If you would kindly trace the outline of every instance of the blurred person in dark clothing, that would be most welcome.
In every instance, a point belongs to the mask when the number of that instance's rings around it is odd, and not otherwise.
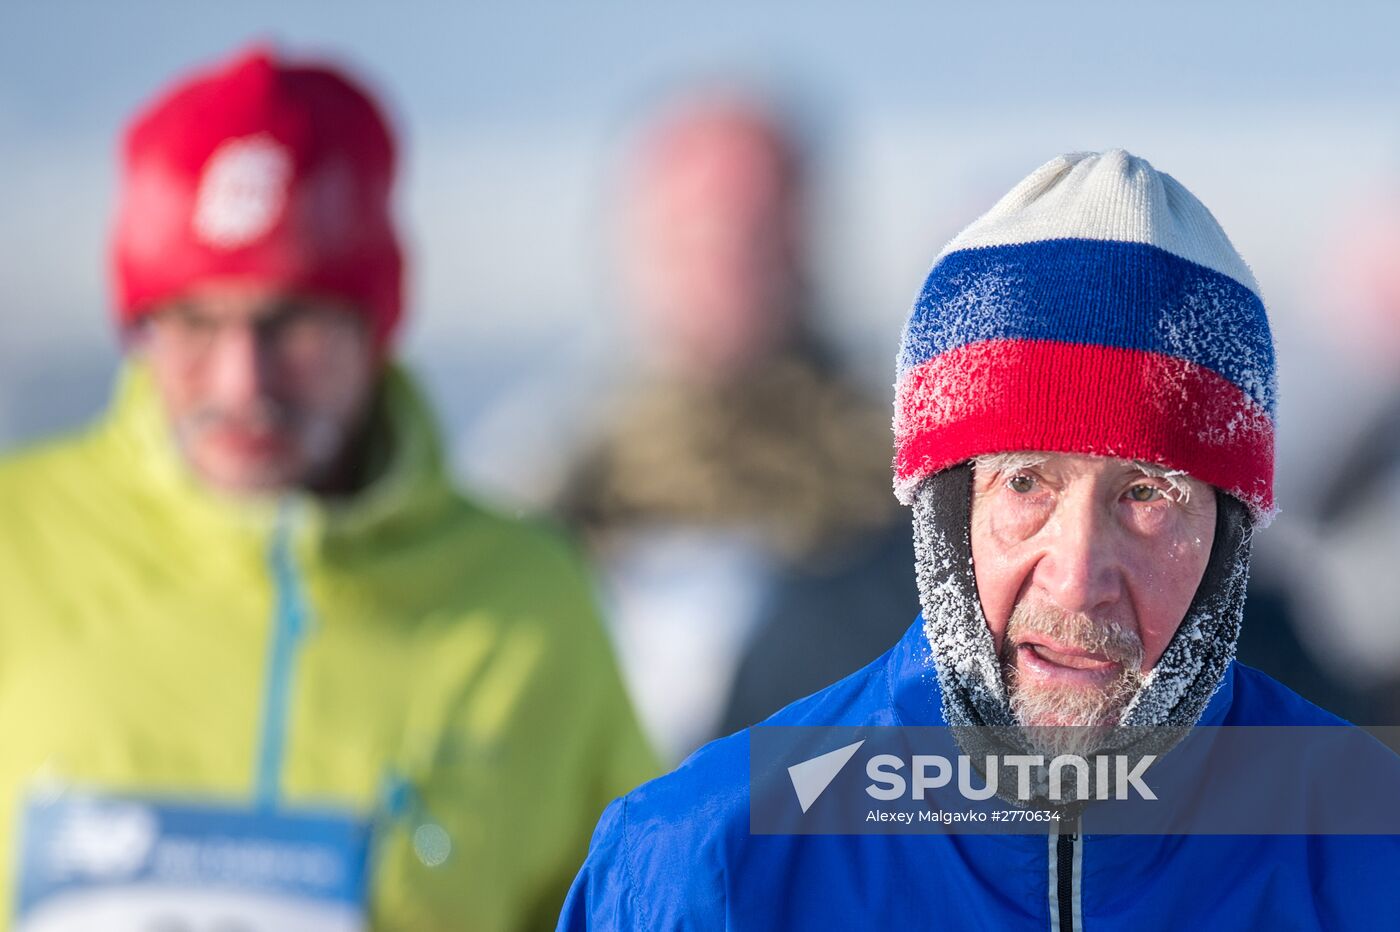
[[[401,315],[403,259],[390,210],[396,145],[377,104],[339,70],[254,49],[177,82],[140,112],[125,137],[121,203],[111,242],[118,327],[129,354],[109,414],[91,429],[20,454],[0,465],[0,821],[1,911],[18,927],[328,929],[548,928],[604,803],[652,773],[652,759],[629,706],[579,560],[556,533],[499,516],[451,488],[430,410],[392,351]]]
[[[1328,333],[1358,373],[1368,374],[1378,391],[1361,403],[1366,410],[1349,431],[1319,438],[1330,450],[1315,499],[1304,503],[1287,533],[1263,546],[1248,608],[1255,635],[1241,642],[1241,657],[1282,678],[1307,697],[1370,725],[1400,723],[1400,578],[1393,566],[1400,549],[1400,191],[1379,186],[1365,204],[1344,217],[1327,263]]]
[[[1395,573],[1395,559],[1400,553],[1400,186],[1393,179],[1383,194],[1366,204],[1362,216],[1349,223],[1336,268],[1348,282],[1339,283],[1345,296],[1343,326],[1352,360],[1375,374],[1381,388],[1367,417],[1333,460],[1335,470],[1318,502],[1317,523],[1323,549],[1335,564],[1336,591],[1331,594],[1349,628],[1347,669],[1363,673],[1374,723],[1400,723],[1400,574]]]
[[[661,747],[677,759],[723,728],[750,723],[875,655],[896,631],[884,623],[916,608],[910,543],[887,489],[889,419],[883,407],[843,377],[815,333],[814,302],[804,261],[804,163],[796,139],[775,115],[751,99],[715,94],[695,96],[674,107],[646,132],[630,163],[624,210],[625,271],[642,340],[642,367],[571,470],[558,505],[564,515],[585,530],[605,567],[617,642],[640,715]],[[889,604],[858,624],[850,607]]]
[[[1335,631],[1330,640],[1340,641],[1345,656],[1333,658],[1335,666],[1343,666],[1362,682],[1367,708],[1365,721],[1383,725],[1400,723],[1400,577],[1395,570],[1396,557],[1400,555],[1400,384],[1396,386],[1351,443],[1343,447],[1328,494],[1322,498],[1318,515],[1319,549],[1328,554],[1335,586],[1327,593],[1339,618],[1347,619],[1340,639]]]

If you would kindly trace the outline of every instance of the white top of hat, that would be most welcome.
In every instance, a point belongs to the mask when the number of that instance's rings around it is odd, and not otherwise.
[[[990,209],[947,244],[937,258],[958,250],[1068,238],[1147,243],[1232,278],[1259,295],[1256,279],[1209,210],[1176,179],[1120,148],[1100,153],[1079,152],[1058,156],[1031,173]]]

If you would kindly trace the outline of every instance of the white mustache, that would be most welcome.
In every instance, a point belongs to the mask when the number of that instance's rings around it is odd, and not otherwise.
[[[1081,613],[1064,612],[1049,606],[1030,606],[1020,602],[1014,608],[1005,633],[1003,649],[1004,659],[1009,659],[1016,646],[1032,634],[1038,634],[1058,643],[1092,653],[1101,654],[1129,669],[1140,669],[1144,654],[1143,644],[1137,633],[1112,621],[1099,621]]]

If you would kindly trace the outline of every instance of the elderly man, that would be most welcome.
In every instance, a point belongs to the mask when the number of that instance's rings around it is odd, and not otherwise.
[[[896,489],[913,511],[922,616],[894,648],[865,669],[769,718],[767,726],[991,726],[1041,739],[1067,726],[1105,748],[1142,725],[1159,734],[1207,725],[1340,723],[1269,678],[1232,661],[1243,604],[1250,532],[1273,515],[1274,361],[1269,327],[1254,279],[1208,211],[1178,182],[1123,151],[1058,157],[1035,172],[948,246],[935,263],[903,337],[896,414]],[[634,790],[606,811],[560,922],[563,929],[1069,928],[1372,928],[1400,917],[1400,898],[1392,882],[1400,851],[1393,837],[1080,835],[1066,819],[1044,837],[1029,834],[759,834],[750,827],[750,754],[770,730],[751,729],[703,748],[675,773]]]
[[[0,467],[0,731],[0,863],[8,924],[20,928],[517,929],[551,924],[603,804],[650,774],[651,759],[623,692],[579,561],[554,533],[496,515],[451,489],[430,414],[408,375],[391,358],[400,313],[401,253],[389,210],[395,145],[375,103],[338,71],[253,50],[180,82],[141,112],[126,135],[122,199],[112,244],[118,322],[128,356],[110,415],[92,430],[16,456]]]

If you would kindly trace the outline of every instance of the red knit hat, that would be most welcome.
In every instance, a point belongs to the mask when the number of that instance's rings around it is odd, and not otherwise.
[[[111,244],[116,306],[120,322],[127,325],[204,278],[242,279],[350,301],[364,311],[378,346],[387,343],[399,318],[402,301],[402,257],[389,206],[396,154],[387,123],[367,93],[331,67],[278,61],[269,50],[257,46],[174,85],[138,115],[125,137],[121,201]]]

